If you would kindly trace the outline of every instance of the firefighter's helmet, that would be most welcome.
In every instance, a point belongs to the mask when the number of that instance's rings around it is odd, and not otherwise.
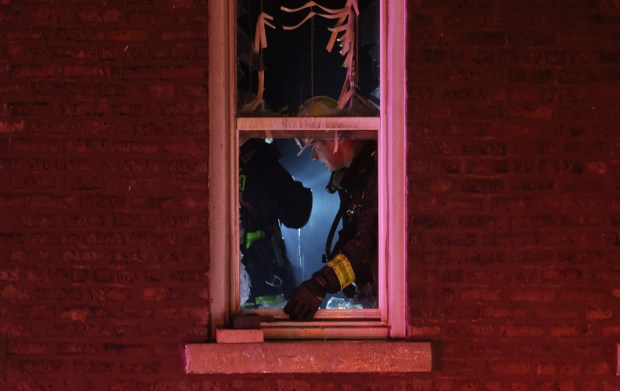
[[[297,115],[299,117],[324,117],[335,116],[339,114],[338,104],[336,100],[326,96],[316,96],[307,100],[299,107]],[[310,145],[315,139],[313,138],[297,138],[296,141],[300,149],[297,156],[300,156]]]

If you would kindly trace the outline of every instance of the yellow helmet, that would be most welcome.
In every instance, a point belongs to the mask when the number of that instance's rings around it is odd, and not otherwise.
[[[307,100],[299,107],[297,115],[299,117],[321,117],[339,115],[338,105],[337,101],[327,96],[316,96]]]
[[[340,112],[337,101],[327,96],[315,96],[305,101],[298,109],[297,117],[325,117],[338,115]],[[300,156],[310,145],[315,139],[313,138],[297,138],[296,141],[300,149],[297,156]]]

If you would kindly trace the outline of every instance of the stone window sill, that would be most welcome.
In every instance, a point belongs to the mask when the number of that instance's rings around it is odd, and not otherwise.
[[[186,374],[242,374],[285,373],[377,373],[381,372],[396,373],[430,372],[432,367],[432,355],[430,342],[412,342],[401,340],[339,340],[335,341],[287,341],[256,343],[213,343],[189,344],[185,346]]]

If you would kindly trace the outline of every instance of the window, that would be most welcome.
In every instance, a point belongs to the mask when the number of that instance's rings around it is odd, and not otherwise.
[[[278,310],[257,310],[261,314],[270,316],[275,320],[262,323],[266,338],[281,339],[319,338],[401,338],[406,336],[405,241],[406,196],[405,191],[405,122],[404,34],[405,2],[397,1],[377,0],[380,10],[381,30],[380,91],[378,115],[323,117],[255,116],[238,109],[237,84],[237,52],[235,47],[237,32],[237,5],[234,1],[222,2],[210,2],[210,122],[211,126],[210,159],[210,242],[211,277],[210,284],[212,329],[226,324],[231,314],[240,310],[239,189],[239,137],[271,137],[287,139],[318,134],[330,139],[337,132],[345,137],[377,139],[378,147],[378,187],[379,209],[378,234],[378,280],[379,300],[377,308],[319,310],[314,320],[307,322],[291,322]],[[252,104],[252,99],[261,97],[265,81],[274,79],[264,75],[254,78],[257,87],[252,98],[244,100],[243,104]],[[270,15],[264,15],[269,36]],[[347,99],[338,99],[339,106],[347,105]],[[347,5],[357,5],[358,1],[348,1]],[[299,11],[301,20],[307,12]],[[350,93],[344,85],[343,95]],[[331,224],[331,217],[325,224]]]

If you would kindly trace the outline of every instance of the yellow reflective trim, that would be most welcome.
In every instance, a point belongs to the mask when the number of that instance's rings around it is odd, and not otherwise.
[[[337,276],[340,283],[341,289],[343,289],[351,284],[355,281],[355,274],[351,265],[347,257],[342,254],[337,254],[331,261],[327,263],[327,266],[331,268]]]
[[[261,239],[265,237],[265,232],[262,230],[256,230],[258,231],[249,232],[245,234],[245,245],[246,249],[249,249],[255,240]]]
[[[240,191],[243,192],[245,191],[246,180],[246,176],[245,174],[241,174],[239,178],[240,180]]]

